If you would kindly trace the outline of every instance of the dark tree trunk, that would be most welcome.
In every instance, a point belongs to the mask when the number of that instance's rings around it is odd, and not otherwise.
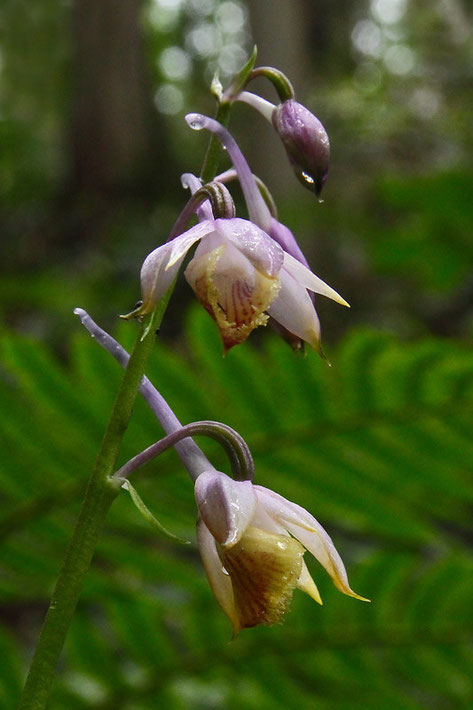
[[[310,74],[308,64],[309,55],[307,33],[309,29],[306,3],[302,0],[259,0],[255,2],[248,2],[253,39],[258,48],[258,65],[273,65],[286,73],[296,89],[296,96],[303,100]],[[250,150],[254,158],[254,169],[264,177],[272,187],[275,194],[286,190],[297,191],[297,180],[292,180],[292,176],[285,152],[276,135],[272,136],[270,126],[255,118]],[[263,96],[274,103],[278,102],[277,94],[267,81],[260,80],[254,87]]]
[[[104,196],[139,184],[146,172],[153,142],[153,120],[139,19],[142,4],[141,0],[75,0],[72,17],[75,52],[73,71],[72,120],[72,180],[74,188],[87,194]]]

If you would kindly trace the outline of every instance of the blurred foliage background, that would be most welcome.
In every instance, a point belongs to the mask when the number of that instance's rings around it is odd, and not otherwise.
[[[117,314],[129,311],[139,296],[138,271],[146,254],[164,240],[186,197],[179,184],[181,172],[199,172],[207,139],[190,131],[182,118],[187,111],[214,112],[208,85],[217,66],[225,82],[258,44],[260,64],[276,65],[291,77],[298,98],[324,122],[332,142],[331,173],[320,204],[298,184],[272,129],[245,105],[235,106],[231,126],[254,171],[266,181],[277,201],[281,220],[295,232],[315,272],[341,292],[352,305],[351,312],[317,299],[331,370],[312,353],[301,360],[270,332],[258,333],[223,359],[214,326],[198,309],[183,278],[175,292],[149,372],[184,422],[204,418],[223,419],[244,434],[255,453],[258,481],[307,506],[330,531],[349,569],[354,588],[374,601],[369,607],[340,596],[312,565],[326,604],[322,609],[298,594],[283,627],[249,630],[231,643],[229,626],[211,596],[194,547],[181,548],[154,537],[124,495],[113,509],[67,643],[51,707],[108,710],[266,708],[471,708],[473,704],[472,356],[473,90],[473,11],[467,0],[253,0],[40,0],[4,0],[0,6],[0,91],[1,397],[0,708],[14,706],[120,375],[118,368],[80,329],[71,309],[82,305],[106,328],[117,331]],[[136,477],[139,492],[166,526],[193,541],[195,510],[191,488],[171,452]],[[123,461],[160,436],[158,427],[141,401],[124,444]],[[135,325],[121,326],[119,340],[131,344]],[[221,451],[209,444],[209,455],[225,470]],[[254,82],[254,88],[275,101],[271,87]]]

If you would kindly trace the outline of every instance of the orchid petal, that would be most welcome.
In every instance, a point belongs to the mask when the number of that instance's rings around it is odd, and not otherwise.
[[[197,504],[201,515],[208,529],[218,542],[227,547],[234,545],[241,537],[253,516],[256,505],[256,498],[251,481],[236,481],[224,474],[215,470],[203,473],[196,479],[194,491]]]
[[[321,605],[323,605],[322,599],[320,595],[319,591],[311,575],[310,574],[306,564],[303,562],[302,570],[299,579],[297,583],[297,588],[309,595],[312,599]]]
[[[322,564],[332,578],[336,587],[344,593],[364,601],[369,601],[358,595],[350,588],[346,571],[342,560],[328,534],[320,524],[307,510],[272,491],[260,486],[254,486],[259,503],[263,506],[268,514],[284,525],[289,532]]]
[[[311,299],[305,287],[300,285],[283,267],[279,274],[281,287],[278,297],[273,301],[267,310],[268,314],[277,322],[291,333],[305,341],[319,352],[320,348],[320,324]]]
[[[251,263],[254,267],[268,276],[277,276],[283,264],[284,258],[283,249],[265,232],[250,221],[238,218],[215,220],[215,227],[222,236],[233,244]]]
[[[312,272],[297,259],[287,252],[284,255],[284,269],[302,286],[309,290],[327,297],[345,306],[350,307],[348,303],[333,289],[321,279]]]
[[[241,628],[245,628],[262,624],[271,625],[279,621],[287,610],[301,574],[304,550],[301,544],[292,537],[275,534],[250,526],[240,540],[233,547],[222,549],[222,562],[230,577],[233,589],[236,608]]]
[[[331,577],[335,587],[345,594],[360,600],[369,602],[370,600],[359,595],[351,589],[344,564],[333,543],[330,537],[319,523],[313,519],[317,523],[317,527],[310,531],[296,524],[287,523],[287,528],[292,535],[310,552],[314,555],[319,562],[323,565]]]
[[[214,222],[211,220],[207,220],[194,226],[182,234],[172,240],[169,244],[171,248],[169,259],[166,269],[170,268],[178,261],[183,258],[192,245],[215,230]]]
[[[143,304],[140,310],[140,314],[144,314],[152,310],[157,303],[164,295],[170,286],[180,266],[182,259],[175,261],[171,268],[169,268],[169,260],[172,248],[172,242],[160,246],[154,250],[148,255],[143,263],[140,274],[141,287]]]
[[[252,526],[274,533],[287,536],[289,533],[282,523],[269,515],[257,496],[257,503],[255,513],[251,522]],[[298,589],[305,592],[315,601],[322,605],[322,600],[317,587],[309,572],[307,566],[303,560],[302,566],[302,570],[299,578],[297,584]]]
[[[143,263],[140,274],[143,305],[140,310],[140,316],[152,310],[169,288],[177,272],[186,253],[195,242],[211,233],[214,229],[213,222],[208,220],[193,227],[177,237],[153,250],[146,258]]]
[[[185,276],[202,304],[216,321],[226,350],[245,340],[254,328],[266,324],[268,317],[265,312],[277,296],[279,289],[279,278],[270,277],[256,269],[246,257],[227,239],[222,236],[219,230],[208,237],[198,248],[194,257],[189,264],[185,272]]]
[[[224,612],[229,618],[232,624],[235,636],[240,629],[240,624],[236,609],[232,585],[229,575],[225,573],[217,551],[215,540],[203,521],[200,517],[197,523],[197,538],[198,546],[202,561],[210,586],[215,597]]]
[[[257,495],[256,498],[256,508],[251,522],[252,526],[273,533],[283,535],[287,535],[289,534],[283,525],[268,514],[263,506],[260,502]],[[253,486],[255,490],[257,486]]]

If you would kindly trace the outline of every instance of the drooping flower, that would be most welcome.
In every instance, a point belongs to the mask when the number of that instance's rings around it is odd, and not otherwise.
[[[297,178],[305,186],[319,195],[327,179],[328,175],[330,156],[330,145],[328,136],[324,127],[317,117],[312,114],[307,108],[293,99],[289,99],[283,102],[273,111],[272,120],[274,127],[282,141]]]
[[[143,303],[141,314],[152,310],[169,286],[187,252],[196,242],[201,241],[185,272],[185,276],[201,303],[216,321],[226,350],[243,341],[255,327],[265,324],[268,318],[266,312],[277,296],[281,288],[279,275],[284,259],[283,250],[265,233],[249,221],[237,218],[205,220],[150,253],[143,264],[141,272],[141,280]]]
[[[318,603],[322,603],[320,595],[303,559],[306,550],[310,552],[328,572],[337,588],[343,593],[367,602],[350,588],[345,567],[329,535],[311,514],[303,508],[270,490],[247,481],[235,481],[226,475],[214,470],[200,474],[195,484],[195,495],[200,515],[197,526],[198,546],[210,585],[219,604],[232,623],[234,632],[260,624],[270,625],[279,621],[287,610],[296,587],[306,592]]]
[[[320,346],[320,326],[307,289],[324,295],[346,305],[345,301],[332,289],[296,259],[282,249],[280,245],[254,223],[240,218],[212,218],[204,205],[199,212],[201,222],[150,253],[145,260],[141,269],[142,305],[137,315],[144,314],[152,310],[170,286],[187,252],[196,242],[200,243],[185,272],[185,276],[201,303],[216,321],[226,350],[244,341],[253,329],[266,323],[270,316],[296,336],[303,339],[318,350]],[[187,183],[196,186],[197,178],[187,175]]]
[[[216,135],[227,150],[239,179],[244,195],[251,221],[262,229],[283,248],[285,255],[281,278],[282,286],[279,297],[274,302],[268,312],[279,328],[283,331],[284,337],[296,347],[304,340],[320,352],[320,323],[309,291],[322,294],[346,306],[350,305],[310,271],[307,261],[292,232],[272,215],[260,192],[246,160],[233,137],[219,122],[201,114],[190,114],[185,117],[189,125],[196,130],[207,129]]]

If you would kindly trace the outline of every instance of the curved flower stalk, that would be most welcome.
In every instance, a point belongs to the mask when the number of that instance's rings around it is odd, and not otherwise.
[[[143,375],[140,386],[140,392],[161,425],[166,434],[171,434],[183,428],[182,424],[164,398],[147,377]],[[99,326],[84,309],[75,308],[73,313],[80,318],[81,323],[98,344],[112,356],[124,369],[127,365],[131,355],[108,333]],[[179,457],[193,479],[197,478],[201,473],[212,468],[211,463],[197,444],[190,437],[175,443],[175,449]]]
[[[293,592],[297,588],[307,593],[318,603],[322,603],[320,595],[303,559],[305,551],[309,551],[326,570],[331,577],[335,586],[343,593],[364,601],[370,601],[351,590],[344,565],[329,535],[311,514],[303,508],[270,490],[247,481],[234,481],[223,473],[212,471],[200,474],[195,484],[195,496],[200,515],[197,528],[198,546],[210,585],[219,604],[231,621],[235,635],[240,629],[260,624],[271,625],[281,620],[291,601]]]
[[[205,129],[217,136],[220,141],[227,151],[239,179],[249,214],[250,220],[262,229],[281,245],[283,250],[309,268],[308,263],[295,238],[291,231],[274,217],[261,194],[254,177],[244,156],[235,140],[226,128],[214,119],[200,114],[192,113],[185,117],[189,126],[195,130]]]

